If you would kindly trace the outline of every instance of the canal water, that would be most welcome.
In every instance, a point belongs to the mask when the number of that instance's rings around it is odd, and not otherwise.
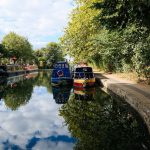
[[[146,126],[139,114],[135,111],[126,103],[122,100],[118,98],[114,98],[101,91],[100,87],[95,87],[86,89],[67,87],[52,87],[50,81],[50,72],[44,72],[34,73],[0,80],[0,150],[73,150],[71,149],[78,150],[146,150],[150,149],[150,140],[148,131]]]

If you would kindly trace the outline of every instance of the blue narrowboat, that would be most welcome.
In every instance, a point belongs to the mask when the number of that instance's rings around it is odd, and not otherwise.
[[[71,73],[69,68],[69,64],[66,62],[57,62],[54,66],[52,73],[51,80],[52,85],[54,86],[57,85],[55,86],[60,85],[72,85],[73,83],[73,81]]]

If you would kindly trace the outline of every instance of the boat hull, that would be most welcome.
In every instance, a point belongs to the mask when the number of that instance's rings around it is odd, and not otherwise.
[[[51,80],[52,86],[56,86],[65,85],[72,85],[73,83],[73,79],[71,78],[51,78]]]
[[[74,79],[74,84],[73,82],[74,87],[91,87],[95,85],[95,78],[90,78],[92,79]]]

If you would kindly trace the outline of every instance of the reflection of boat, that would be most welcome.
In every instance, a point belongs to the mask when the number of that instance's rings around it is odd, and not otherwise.
[[[77,67],[76,69],[75,67],[74,76],[74,84],[72,84],[76,87],[89,87],[94,86],[95,82],[95,80],[93,72],[91,67]]]
[[[71,90],[72,87],[62,87],[64,86],[59,87],[61,86],[55,87],[53,85],[52,90],[53,94],[53,98],[54,98],[56,103],[59,104],[63,104],[67,102],[69,98]]]
[[[54,70],[53,68],[51,80],[53,86],[56,85],[63,85],[72,84],[73,80],[71,76],[71,74],[69,68],[69,64],[66,62],[59,62],[54,65]]]
[[[86,88],[74,87],[74,89],[75,99],[80,100],[94,100],[95,88],[93,87],[88,88],[84,89]]]

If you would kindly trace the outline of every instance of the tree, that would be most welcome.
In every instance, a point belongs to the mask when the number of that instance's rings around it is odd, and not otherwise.
[[[95,0],[86,1],[84,0],[79,0],[81,1],[76,1],[77,5],[77,8],[74,9],[71,15],[71,18],[69,23],[66,29],[65,28],[65,33],[61,39],[61,43],[63,48],[66,52],[68,54],[75,58],[75,61],[79,61],[85,59],[89,60],[91,57],[91,56],[95,55],[95,52],[93,48],[91,39],[97,32],[100,28],[100,27],[96,19],[95,18],[99,16],[100,11],[92,8],[92,5]]]
[[[116,50],[119,48],[120,54],[123,54],[121,59],[122,65],[120,66],[120,70],[124,70],[128,69],[126,67],[130,68],[130,71],[136,71],[140,77],[142,75],[146,76],[146,71],[150,65],[150,44],[149,46],[150,40],[150,29],[149,31],[150,23],[149,21],[150,17],[150,13],[149,11],[150,7],[150,3],[149,1],[141,0],[135,1],[137,2],[130,0],[129,2],[128,0],[122,1],[123,0],[113,1],[104,0],[101,2],[96,2],[92,5],[97,9],[101,11],[101,12],[98,18],[99,22],[103,27],[109,31],[109,36],[110,34],[114,35],[114,31],[116,36],[119,36],[121,40],[116,41],[116,40],[113,42],[109,42],[109,47]],[[114,56],[115,55],[112,55],[112,60]],[[105,47],[107,51],[107,49],[109,48]],[[101,42],[100,40],[99,45]],[[116,68],[113,69],[116,70]]]
[[[65,33],[61,39],[62,46],[65,51],[70,55],[75,58],[75,61],[87,60],[87,62],[91,63],[98,67],[107,71],[120,72],[137,72],[139,76],[145,76],[145,77],[149,74],[150,70],[148,70],[150,65],[150,28],[149,30],[150,24],[149,20],[150,14],[149,10],[150,8],[150,2],[145,0],[140,1],[126,0],[112,0],[114,1],[106,0],[76,0],[76,7],[71,14],[70,20],[65,30]]]
[[[149,18],[150,20],[150,10],[149,12],[150,6],[150,1],[144,0],[136,0],[138,1],[130,0],[123,0],[125,1],[119,0],[110,1],[106,0],[102,0],[104,1],[95,1],[93,4],[94,7],[102,11],[99,17],[100,24],[101,24],[110,30],[114,29],[118,29],[118,28],[122,29],[127,27],[129,23],[130,24],[136,24],[140,27],[149,27],[150,25]]]
[[[30,59],[31,55],[32,57],[32,47],[28,40],[24,37],[17,34],[13,32],[11,32],[5,36],[4,37],[2,41],[2,45],[4,46],[4,50],[5,50],[8,56],[8,57],[12,57],[14,56],[18,59],[23,59],[25,60]]]
[[[53,42],[51,42],[47,44],[47,46],[37,50],[34,53],[34,55],[38,61],[38,64],[39,66],[42,65],[41,67],[52,68],[55,62],[56,63],[58,61],[63,61],[64,59],[64,57],[62,49],[60,45],[60,44]],[[41,63],[43,64],[40,64]]]
[[[0,44],[0,53],[3,54],[4,53],[3,46],[4,45]]]
[[[64,59],[61,47],[60,45],[54,42],[49,42],[51,43],[48,43],[45,49],[45,57],[47,62],[50,67],[54,67],[53,66],[57,61],[61,61],[64,60]]]

